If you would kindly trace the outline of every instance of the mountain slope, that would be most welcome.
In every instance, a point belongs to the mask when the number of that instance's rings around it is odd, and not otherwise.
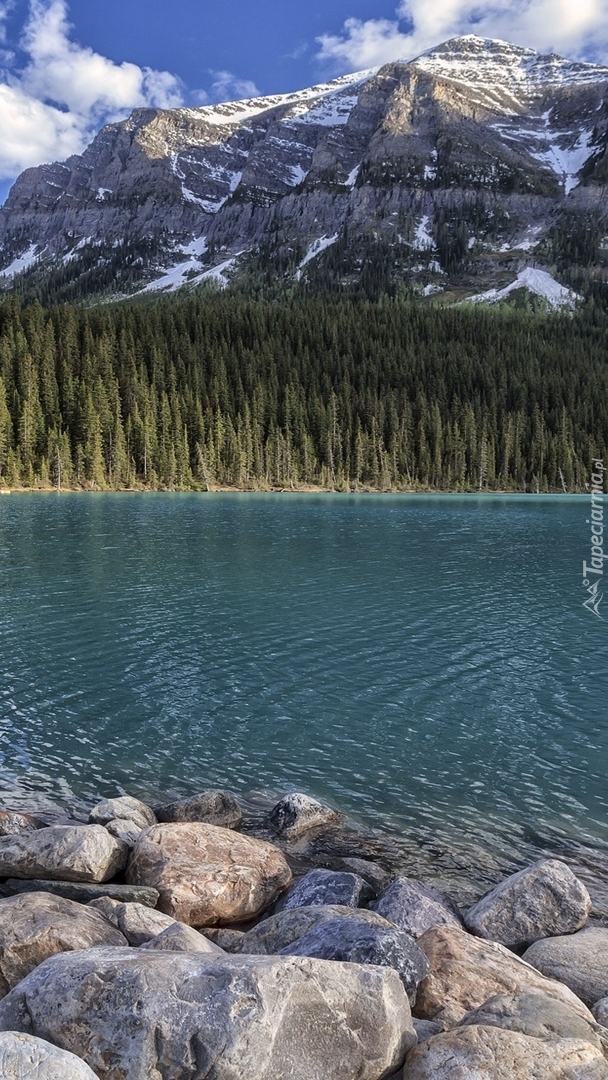
[[[507,287],[528,264],[570,273],[569,283],[598,289],[604,265],[606,150],[608,126],[608,69],[470,36],[451,40],[411,62],[399,62],[296,93],[195,109],[135,111],[127,121],[104,128],[83,155],[27,171],[16,181],[0,216],[0,281],[48,299],[169,289],[210,279],[222,287],[230,282],[353,287],[372,293],[401,286],[425,296],[443,291],[459,297]]]

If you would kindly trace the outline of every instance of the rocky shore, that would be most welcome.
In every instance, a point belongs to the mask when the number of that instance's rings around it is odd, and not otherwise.
[[[371,859],[369,848],[341,850],[336,838],[345,824],[336,811],[302,794],[287,794],[263,819],[250,820],[229,792],[213,791],[152,808],[128,796],[105,800],[91,809],[88,823],[49,824],[28,814],[0,810],[0,1080],[312,1080],[608,1080],[608,929],[596,922],[588,888],[562,859],[544,858],[514,873],[465,908],[427,882],[391,870],[381,858]]]

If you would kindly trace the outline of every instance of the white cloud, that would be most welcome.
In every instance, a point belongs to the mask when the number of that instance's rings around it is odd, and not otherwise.
[[[318,40],[321,47],[316,59],[330,63],[336,72],[376,66],[401,58],[410,58],[452,36],[469,33],[502,39],[543,51],[557,51],[569,57],[608,61],[608,0],[486,0],[402,0],[394,19],[347,19],[340,35],[323,35]]]
[[[0,178],[12,178],[25,168],[45,161],[56,160],[81,151],[102,123],[122,118],[136,107],[174,107],[183,103],[181,82],[172,74],[128,63],[118,64],[71,40],[66,0],[30,0],[29,16],[20,45],[26,62],[18,71],[10,66],[0,83]],[[5,20],[10,3],[0,3],[0,42],[5,40]]]
[[[256,85],[253,81],[241,79],[233,74],[224,70],[220,71],[210,70],[209,74],[214,78],[209,91],[201,90],[196,92],[197,101],[202,105],[260,97],[260,92]]]

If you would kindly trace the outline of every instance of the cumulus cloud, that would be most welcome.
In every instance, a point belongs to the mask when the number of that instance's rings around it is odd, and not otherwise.
[[[403,0],[395,12],[395,19],[347,20],[340,35],[321,35],[318,41],[320,49],[316,57],[339,72],[376,66],[401,58],[408,59],[452,36],[471,33],[486,37],[500,38],[545,52],[556,51],[570,57],[603,61],[608,61],[608,0],[539,0],[436,0]]]
[[[0,82],[0,178],[12,178],[25,168],[46,161],[59,159],[81,151],[103,122],[111,122],[123,117],[133,108],[145,106],[167,108],[180,105],[183,100],[182,84],[174,75],[129,63],[117,64],[72,40],[66,0],[30,0],[29,15],[19,46],[25,61],[17,68],[10,62],[12,54],[4,53],[3,61],[7,65]],[[5,22],[11,3],[0,3],[0,42],[6,42]]]

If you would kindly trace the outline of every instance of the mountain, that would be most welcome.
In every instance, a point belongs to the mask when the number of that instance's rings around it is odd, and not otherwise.
[[[168,290],[208,281],[220,286],[354,289],[373,295],[401,289],[423,297],[442,294],[453,298],[515,297],[526,289],[572,304],[578,295],[602,296],[608,243],[607,175],[608,68],[545,55],[504,42],[469,36],[452,39],[408,62],[397,62],[298,92],[194,109],[136,110],[127,121],[104,127],[82,155],[23,172],[0,212],[0,283],[41,299],[71,299]]]

